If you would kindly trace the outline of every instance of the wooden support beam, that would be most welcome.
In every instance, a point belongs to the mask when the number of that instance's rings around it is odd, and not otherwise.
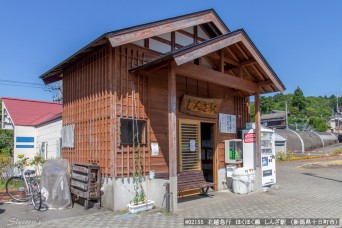
[[[196,43],[198,42],[198,27],[196,24],[193,28],[194,35],[193,38],[193,42]]]
[[[233,88],[254,93],[254,92],[258,91],[258,87],[257,84],[251,81],[241,79],[237,77],[209,69],[204,67],[198,66],[192,63],[186,63],[175,68],[175,72],[180,75],[186,76],[192,78],[208,82],[215,84],[224,86],[229,88]]]
[[[270,80],[265,80],[267,81],[262,81],[257,83],[258,87],[259,87],[270,85],[274,83]]]
[[[244,50],[240,47],[239,43],[236,43],[235,45],[244,57],[245,59],[249,59],[248,55],[246,54]]]
[[[243,79],[244,75],[244,72],[242,68],[239,68],[239,78]]]
[[[229,47],[226,47],[226,49],[229,53],[231,56],[232,54],[232,56],[235,60],[235,61],[239,62],[239,59],[237,57]]]
[[[149,38],[145,38],[147,39],[144,39],[144,47],[149,49],[150,45],[149,44]]]
[[[194,34],[191,33],[184,30],[177,30],[179,31],[175,31],[189,37],[194,39]],[[207,40],[203,38],[202,38],[197,36],[197,41],[201,41],[202,42]],[[195,27],[197,27],[196,25]]]
[[[254,98],[255,96],[255,127],[256,145],[256,167],[261,167],[261,151],[260,134],[261,127],[260,124],[260,93],[258,92],[256,92]]]
[[[251,65],[257,62],[256,61],[255,59],[249,59],[251,60],[247,60],[240,63],[238,63],[238,65],[233,66],[235,67],[227,67],[226,70],[231,70],[245,66]]]
[[[257,74],[259,78],[259,79],[263,81],[265,78],[261,72],[254,66],[256,65],[251,65],[254,70]]]
[[[220,51],[220,68],[219,66],[220,72],[224,73],[225,66],[224,57],[224,53],[222,48]]]
[[[108,38],[113,48],[114,47],[151,37],[170,32],[194,26],[205,23],[212,22],[218,27],[223,34],[228,32],[213,14],[210,13],[206,15],[196,15],[182,19],[177,19],[173,21],[165,21],[152,24],[155,26],[147,26],[136,29],[129,32],[121,33],[114,34],[109,37]]]
[[[157,36],[149,38],[165,44],[168,45],[170,45],[172,49],[172,42],[160,37]],[[180,48],[185,47],[179,44],[175,43],[174,45],[176,48]]]
[[[242,43],[244,44],[247,49],[256,60],[261,68],[266,74],[266,75],[271,76],[270,79],[276,87],[280,92],[284,92],[284,88],[277,79],[273,76],[274,74],[270,68],[267,65],[256,50],[255,49],[250,42],[246,37],[243,37],[242,39]]]
[[[221,55],[219,55],[215,52],[211,53],[210,53],[206,56],[208,57],[216,60],[220,60],[221,59],[220,56]],[[225,57],[224,58],[224,62],[235,66],[238,66],[240,63]]]
[[[177,149],[177,122],[176,111],[177,107],[176,102],[176,82],[175,63],[171,62],[168,66],[168,122],[169,144],[169,177],[170,183],[171,199],[171,211],[176,211],[177,207]]]
[[[171,31],[171,51],[174,51],[176,48],[176,38],[174,30],[172,33]]]
[[[193,50],[180,56],[175,57],[175,62],[179,65],[186,63],[192,60],[217,51],[225,47],[229,46],[238,42],[241,41],[242,35],[243,34],[237,34],[227,39],[225,39],[219,40],[207,46],[205,46],[201,48]]]

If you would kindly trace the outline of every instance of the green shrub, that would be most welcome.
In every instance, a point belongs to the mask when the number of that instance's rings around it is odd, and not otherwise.
[[[287,153],[283,152],[276,152],[276,157],[278,161],[285,161],[290,160],[293,156],[291,152],[289,151],[285,152]]]
[[[13,166],[13,161],[12,157],[8,156],[0,156],[0,178],[4,176],[3,174],[5,173],[5,168],[12,166]]]

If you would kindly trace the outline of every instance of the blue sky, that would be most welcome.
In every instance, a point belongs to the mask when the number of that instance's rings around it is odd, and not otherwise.
[[[106,32],[211,8],[215,10],[231,30],[244,28],[266,59],[285,85],[287,89],[285,93],[292,93],[297,86],[301,88],[306,96],[330,95],[337,92],[342,95],[342,1],[336,0],[305,0],[269,1],[241,0],[237,1],[223,0],[148,0],[142,1],[100,0],[96,1],[84,0],[71,1],[63,0],[54,1],[38,0],[23,1],[15,0],[1,0],[0,5],[0,97],[13,97],[42,100],[52,100],[52,94],[40,88],[32,88],[37,84],[44,85],[38,77],[49,69],[62,61],[99,36]],[[5,80],[10,80],[33,83],[23,87],[4,85]]]

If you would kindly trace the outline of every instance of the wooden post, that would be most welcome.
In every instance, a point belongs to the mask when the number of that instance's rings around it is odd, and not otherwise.
[[[220,72],[224,73],[224,53],[222,48],[220,51]]]
[[[262,179],[261,160],[261,148],[260,133],[261,129],[260,122],[260,92],[256,92],[255,95],[255,127],[256,145],[255,149],[256,157],[255,155],[256,161],[255,160],[256,168],[256,172],[255,189],[253,189],[257,192],[261,192],[262,190]]]
[[[172,32],[171,33],[171,51],[174,51],[176,48],[176,36],[174,31]]]
[[[170,200],[171,212],[177,211],[177,132],[176,109],[176,74],[174,70],[175,64],[174,62],[170,62],[168,68],[168,121],[169,143],[169,170],[170,192]]]
[[[258,91],[255,95],[255,118],[256,142],[256,167],[261,167],[261,155],[260,138],[260,127],[261,129],[260,122],[260,94]]]

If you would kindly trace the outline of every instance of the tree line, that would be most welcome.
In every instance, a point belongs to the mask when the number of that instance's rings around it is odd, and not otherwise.
[[[3,130],[0,125],[0,156],[3,155],[9,155],[11,149],[13,150],[14,141],[13,134],[13,130]],[[0,120],[2,120],[2,102],[0,98]]]
[[[260,102],[260,107],[261,115],[270,113],[274,110],[286,110],[286,103],[287,105],[289,114],[288,121],[289,125],[304,126],[308,126],[313,129],[320,132],[326,132],[329,128],[328,121],[334,114],[338,112],[337,107],[337,98],[335,95],[327,96],[304,96],[303,92],[298,86],[294,92],[295,93],[283,94],[280,93],[273,96],[262,96]],[[254,120],[254,102],[251,102],[251,119]]]

